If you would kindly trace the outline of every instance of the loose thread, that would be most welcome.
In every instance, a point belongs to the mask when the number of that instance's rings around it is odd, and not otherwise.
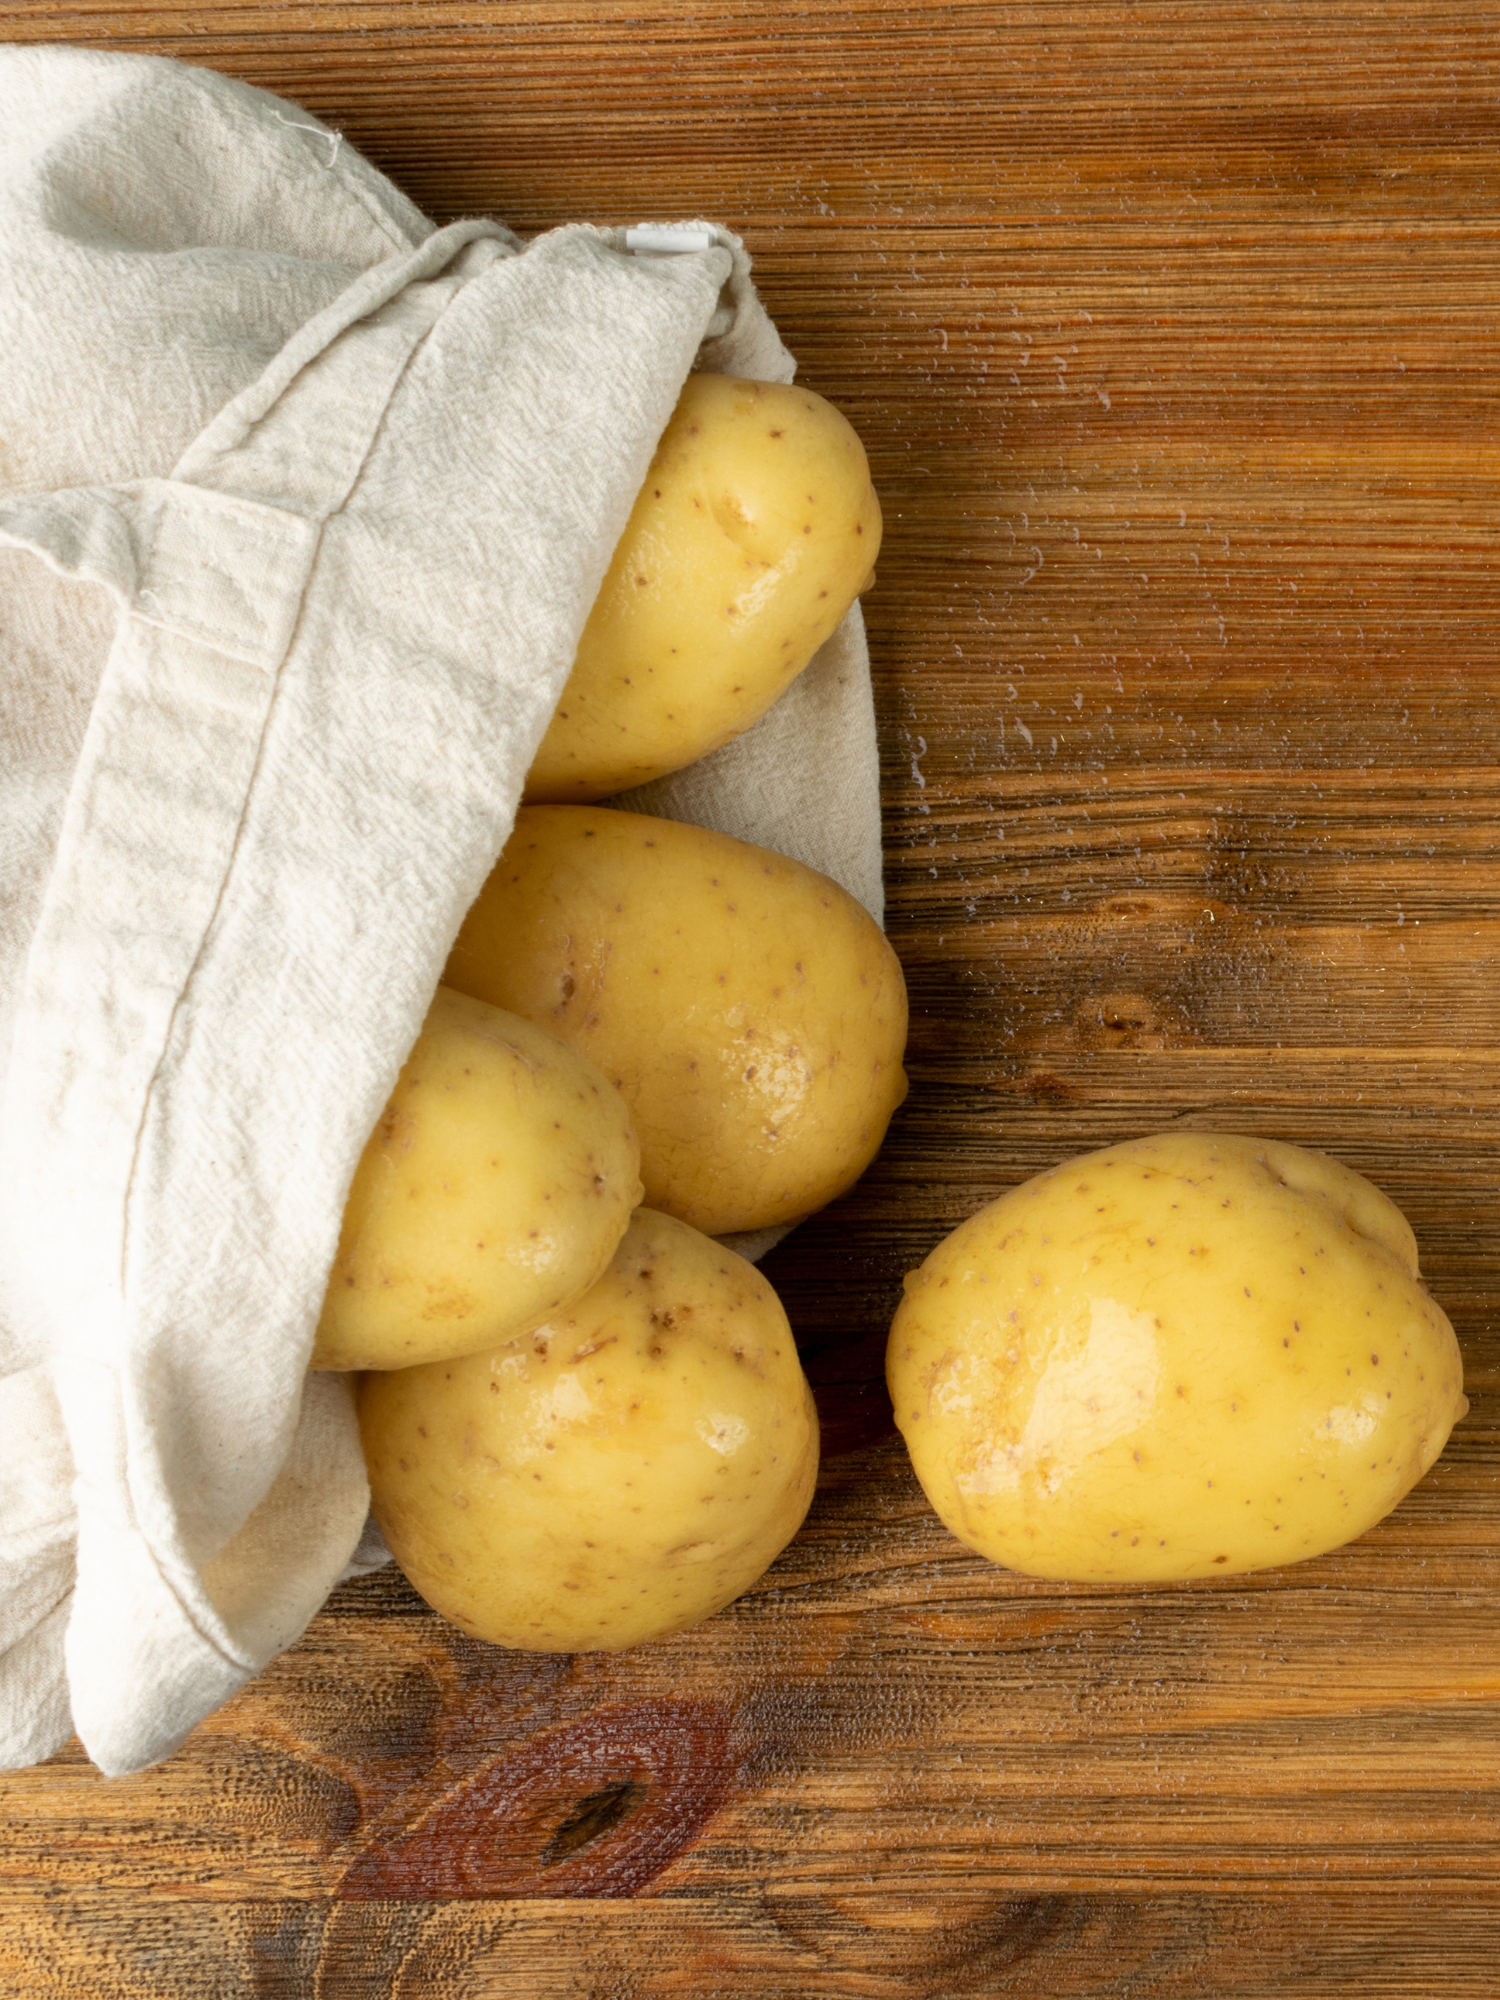
[[[335,163],[343,140],[343,134],[337,130],[327,131],[320,127],[302,123],[285,118],[278,110],[273,110],[273,116],[287,128],[307,132],[318,138],[330,140],[332,149],[326,167],[331,170]]]

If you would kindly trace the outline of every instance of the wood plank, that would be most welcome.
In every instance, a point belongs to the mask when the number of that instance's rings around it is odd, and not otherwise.
[[[353,2000],[657,1994],[1490,1996],[1500,1961],[1500,923],[1500,349],[1500,37],[1476,0],[1024,0],[936,6],[824,0],[791,13],[756,0],[422,0],[422,4],[140,6],[11,0],[7,35],[184,55],[284,92],[333,122],[437,218],[492,209],[520,228],[711,212],[740,229],[805,379],[843,404],[869,445],[888,524],[870,615],[885,763],[891,926],[913,990],[912,1095],[867,1180],[768,1259],[817,1386],[829,1455],[806,1530],[756,1590],[698,1631],[621,1658],[503,1654],[451,1632],[390,1573],[341,1590],[302,1642],[155,1772],[107,1783],[75,1749],[0,1784],[0,1986],[19,1997]],[[1385,1186],[1413,1220],[1430,1284],[1459,1327],[1473,1409],[1438,1466],[1388,1521],[1347,1550],[1264,1576],[1130,1591],[1044,1585],[987,1567],[939,1529],[890,1433],[882,1338],[903,1272],[980,1202],[1073,1151],[1181,1123],[1322,1144]]]
[[[1241,2000],[1371,2000],[1440,1992],[1460,2000],[1491,2000],[1497,1935],[1493,1912],[1424,1897],[1403,1908],[1362,1897],[1332,1895],[1292,1902],[1226,1895],[1207,1898],[1043,1895],[972,1901],[938,1918],[931,1905],[908,1898],[786,1898],[752,1892],[714,1902],[691,1898],[503,1904],[322,1905],[276,1900],[237,1907],[140,1905],[124,1914],[94,1897],[81,1897],[64,1920],[57,1904],[28,1903],[0,1948],[17,2000],[137,2000],[159,1993],[161,1969],[176,1962],[195,1967],[194,2000],[425,2000],[434,1995],[482,1995],[484,2000],[575,2000],[580,1993],[629,2000],[649,1994],[705,1996],[751,1991],[770,2000],[806,2000],[811,1993],[890,2000],[974,1994],[1088,2000],[1108,1991],[1184,2000],[1212,1991]]]

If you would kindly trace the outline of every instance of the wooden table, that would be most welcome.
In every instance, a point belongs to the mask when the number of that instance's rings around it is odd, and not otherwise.
[[[745,1600],[695,1633],[624,1658],[516,1656],[465,1641],[391,1574],[342,1589],[297,1647],[153,1773],[106,1783],[75,1750],[4,1783],[0,1989],[23,2000],[554,2000],[554,1996],[1492,1996],[1500,1992],[1500,999],[1500,528],[1500,9],[1464,0],[1162,0],[923,5],[632,0],[179,7],[11,0],[7,33],[179,55],[283,91],[334,123],[438,219],[485,208],[529,233],[564,220],[717,215],[739,229],[806,380],[841,403],[869,444],[889,528],[870,610],[886,761],[891,924],[914,996],[911,1098],[866,1183],[771,1257],[823,1403],[829,1452],[818,1501],[799,1541]],[[893,1437],[879,1373],[900,1273],[984,1199],[1070,1152],[1172,1124],[1274,1134],[1331,1148],[1402,1203],[1463,1344],[1473,1408],[1435,1470],[1389,1520],[1350,1549],[1281,1573],[1137,1591],[1039,1585],[987,1567],[939,1529]]]

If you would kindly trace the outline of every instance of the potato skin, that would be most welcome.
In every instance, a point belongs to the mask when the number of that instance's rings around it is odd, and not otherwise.
[[[817,1417],[781,1304],[754,1266],[670,1218],[641,1210],[604,1277],[579,1303],[530,1334],[464,1360],[367,1378],[360,1392],[360,1420],[376,1517],[399,1565],[432,1606],[466,1631],[497,1644],[532,1650],[617,1650],[684,1629],[732,1602],[760,1576],[795,1533],[811,1501],[818,1459]]]
[[[588,1290],[607,1266],[640,1199],[639,1150],[623,1100],[588,1061],[531,1022],[441,986],[381,1119],[362,1153],[350,1191],[310,1364],[317,1369],[393,1369],[470,1352],[531,1326]]]
[[[874,1155],[907,1085],[901,1065],[908,1016],[897,957],[871,917],[835,883],[783,856],[694,826],[598,807],[523,808],[500,862],[465,920],[444,976],[454,986],[537,1021],[592,1059],[624,1096],[639,1136],[647,1203],[714,1235],[756,1229],[810,1214],[853,1183]]]
[[[703,374],[690,377],[661,441],[585,628],[571,675],[526,782],[528,801],[592,801],[684,767],[750,726],[801,672],[870,579],[881,536],[881,517],[863,449],[843,415],[809,389]]]
[[[1420,1282],[1414,1237],[1398,1210],[1365,1179],[1323,1154],[1271,1141],[1190,1132],[1132,1141],[1063,1164],[1008,1193],[957,1228],[909,1279],[889,1336],[888,1383],[914,1466],[931,1503],[957,1537],[1006,1567],[1047,1578],[1129,1582],[1233,1574],[1320,1554],[1361,1534],[1387,1513],[1432,1464],[1465,1408],[1460,1355],[1450,1323]]]

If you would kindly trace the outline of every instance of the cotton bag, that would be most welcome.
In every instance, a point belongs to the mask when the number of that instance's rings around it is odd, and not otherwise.
[[[738,240],[704,224],[688,236],[567,226],[527,244],[488,219],[436,228],[335,134],[292,105],[216,75],[154,58],[0,48],[0,1554],[0,1764],[45,1758],[73,1731],[109,1774],[148,1766],[301,1632],[360,1544],[368,1498],[348,1377],[304,1374],[353,1166],[423,1019],[460,920],[498,854],[599,584],[682,382],[693,367],[788,381],[793,365],[755,297]],[[760,725],[698,766],[620,801],[761,841],[831,874],[880,914],[878,785],[867,661],[857,611]]]

